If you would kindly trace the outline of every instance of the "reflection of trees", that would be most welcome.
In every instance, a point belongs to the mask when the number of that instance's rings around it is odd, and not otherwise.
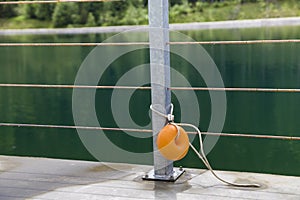
[[[283,88],[300,88],[299,75],[299,71],[298,44],[261,44],[259,45],[203,45],[214,60],[218,67],[222,75],[226,87],[250,87]],[[286,135],[297,136],[300,130],[299,126],[297,126],[300,112],[298,104],[299,100],[299,95],[295,93],[257,93],[235,92],[227,92],[227,114],[225,126],[223,132]],[[263,172],[289,174],[300,174],[299,169],[295,166],[299,166],[299,148],[296,142],[273,140],[257,139],[221,138],[213,151],[210,155],[211,160],[216,163],[216,168],[241,170]],[[297,28],[280,28],[259,29],[239,29],[191,31],[187,32],[199,41],[220,40],[241,40],[298,38],[300,33],[296,33]],[[194,163],[193,158],[187,162]]]
[[[0,48],[0,64],[1,68],[0,79],[0,83],[18,83],[41,84],[73,84],[78,69],[81,63],[91,48],[77,47],[9,47],[7,48]],[[0,108],[1,112],[0,119],[1,122],[24,123],[49,124],[62,124],[73,125],[71,103],[72,93],[72,89],[48,89],[26,88],[0,88]],[[19,155],[43,155],[62,156],[66,157],[67,153],[71,158],[73,155],[80,154],[73,150],[76,143],[79,147],[81,143],[77,136],[76,131],[72,130],[67,130],[65,134],[57,134],[65,132],[58,130],[49,130],[33,128],[6,128],[0,127],[1,136],[0,145],[0,153],[13,153]],[[49,41],[53,42],[54,37],[50,36],[38,36],[34,37],[30,36],[26,37],[7,37],[7,41],[30,42],[34,41],[41,42]],[[66,36],[65,41],[74,39]]]
[[[0,132],[1,136],[0,143],[0,153],[3,154],[12,154],[14,152],[15,146],[15,139],[14,132],[12,128],[1,128]]]
[[[300,71],[299,44],[269,44],[265,45],[203,45],[213,59],[221,72],[226,87],[257,87],[300,88],[299,75]],[[0,83],[69,84],[73,84],[78,69],[81,63],[94,47],[0,47]],[[298,94],[282,93],[256,93],[232,92],[227,94],[227,116],[223,132],[289,135],[300,133],[298,122],[300,110],[298,104],[300,100]],[[216,168],[295,174],[300,174],[298,167],[300,160],[299,146],[296,142],[256,139],[221,138],[209,157]],[[73,124],[71,102],[72,90],[64,89],[0,88],[0,122],[40,123],[45,124]],[[45,156],[82,159],[92,159],[82,145],[75,131],[69,130],[22,128],[8,128],[0,127],[0,154],[9,154]],[[299,38],[299,28],[286,28],[253,29],[207,30],[185,32],[197,40],[201,41],[210,40],[237,40],[260,39]],[[113,62],[100,81],[100,85],[114,85],[122,75],[133,67],[149,62],[148,49],[131,52],[127,55],[122,56]],[[38,36],[6,37],[0,41],[25,42],[78,42],[100,42],[111,35],[107,34],[100,35],[96,34],[90,37],[86,35],[70,36],[63,35],[57,36]],[[141,113],[147,112],[150,99],[150,91],[137,91],[131,100],[130,111],[135,121],[142,126],[149,117],[140,117]],[[203,79],[199,76],[190,64],[179,56],[171,55],[171,65],[188,79],[193,86],[205,86]],[[100,119],[104,126],[113,127],[114,122],[109,109],[111,90],[97,90],[96,98],[97,104],[97,112],[105,115],[105,119]],[[210,119],[210,101],[208,92],[197,92],[196,94],[200,102],[201,118],[201,131],[206,129]],[[119,145],[130,144],[130,138],[124,135],[107,133]],[[197,167],[199,164],[194,156],[190,153],[182,165]],[[137,146],[123,147],[131,150],[137,147],[140,151],[152,141],[143,141]],[[139,41],[144,41],[145,37],[136,35],[132,40]],[[115,46],[107,49],[106,53],[113,53]],[[136,78],[145,78],[146,73]],[[176,87],[176,80],[172,80],[172,84]],[[175,104],[176,109],[181,107]],[[176,100],[173,96],[174,104]]]

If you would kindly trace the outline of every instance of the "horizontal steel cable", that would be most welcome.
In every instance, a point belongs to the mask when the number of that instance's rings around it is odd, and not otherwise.
[[[119,131],[138,132],[146,132],[151,133],[152,131],[153,130],[139,129],[121,128],[115,128],[99,127],[81,126],[77,126],[59,125],[54,125],[36,124],[27,124],[9,123],[0,123],[0,127],[22,127],[41,128],[48,128],[67,129],[75,129],[92,130],[96,130],[115,131]]]
[[[300,43],[300,39],[282,39],[278,40],[256,40],[238,41],[200,41],[182,42],[169,42],[169,44],[174,45],[191,45],[195,44],[206,45],[218,45],[223,44],[221,45],[232,44],[240,44],[238,45],[245,44],[243,45],[250,44],[264,44],[281,43]]]
[[[290,140],[300,140],[300,137],[290,136],[286,136],[268,135],[259,135],[255,134],[237,133],[220,133],[206,132],[202,132],[202,134],[206,135],[215,136],[219,136],[236,137],[241,137],[254,138],[269,139],[273,139]],[[186,132],[192,134],[198,134],[195,132]]]
[[[12,87],[31,88],[57,88],[72,89],[76,88],[77,89],[129,89],[146,90],[150,90],[151,88],[152,87],[140,86],[100,86],[82,85],[55,85],[37,84],[0,84],[0,87]]]
[[[69,47],[80,46],[125,46],[140,45],[144,46],[145,45],[149,45],[149,43],[147,42],[120,42],[118,43],[0,43],[0,47],[32,47],[30,46],[37,47],[58,47],[65,46]]]
[[[108,2],[119,1],[123,1],[121,0],[37,0],[35,1],[2,1],[1,0],[0,5],[9,5],[26,4],[43,4],[55,3],[74,2]]]
[[[83,85],[70,85],[38,84],[0,84],[0,87],[10,87],[31,88],[62,88],[71,89],[75,88],[80,89],[124,89],[145,90],[149,90],[152,88],[149,86],[116,86],[110,85],[112,86],[106,85],[99,86]],[[281,92],[292,93],[296,93],[300,92],[300,89],[282,88],[230,88],[198,87],[171,87],[168,89],[173,90],[178,90],[199,91],[231,91],[252,92]]]
[[[122,46],[143,45],[149,45],[149,42],[127,42],[107,43],[82,43],[79,42],[75,43],[0,43],[0,47],[6,47],[13,46],[11,47],[18,46]],[[237,41],[203,41],[183,42],[170,42],[167,44],[174,45],[193,45],[197,44],[202,45],[217,45],[238,44],[243,45],[250,44],[262,44],[283,43],[300,43],[300,39],[283,39],[281,40],[257,40]]]
[[[170,90],[184,90],[201,91],[233,91],[250,92],[282,92],[295,93],[300,92],[300,89],[284,88],[227,88],[209,87],[170,87]]]
[[[100,127],[80,126],[76,126],[56,125],[34,124],[11,123],[0,123],[0,127],[20,127],[41,128],[47,128],[68,129],[75,129],[94,130],[115,131],[124,131],[133,132],[148,133],[152,133],[152,130],[148,129],[144,129],[124,128],[118,128]],[[206,132],[202,132],[202,134],[206,135],[215,136],[236,137],[258,138],[265,139],[270,139],[291,140],[300,140],[300,137],[291,136],[287,136],[267,135],[247,134],[237,133],[218,133]],[[197,132],[186,131],[188,132],[186,133],[193,134],[197,134]]]

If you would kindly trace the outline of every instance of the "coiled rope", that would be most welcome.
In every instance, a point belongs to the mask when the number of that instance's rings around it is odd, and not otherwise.
[[[260,187],[260,185],[255,183],[246,184],[240,183],[234,183],[223,179],[216,174],[210,164],[206,156],[204,151],[203,144],[202,134],[198,127],[194,126],[193,124],[183,123],[175,123],[174,121],[173,108],[173,104],[171,104],[171,109],[169,114],[164,114],[155,109],[154,109],[152,105],[150,105],[150,109],[157,114],[162,117],[166,118],[168,121],[168,123],[175,125],[178,131],[178,134],[180,134],[179,127],[177,126],[189,127],[195,129],[198,134],[200,147],[199,151],[193,146],[191,142],[189,142],[189,144],[192,149],[210,171],[218,180],[226,184],[237,187],[256,187],[254,188]]]

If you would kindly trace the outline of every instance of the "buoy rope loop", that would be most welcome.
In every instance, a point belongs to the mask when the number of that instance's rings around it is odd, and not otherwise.
[[[173,107],[174,109],[174,107],[172,103],[170,105],[171,109],[170,107],[170,112],[171,113],[167,114],[162,113],[154,108],[152,104],[150,105],[150,109],[154,112],[160,116],[166,118],[170,124],[170,122],[174,122]]]
[[[184,126],[192,128],[198,133],[199,141],[199,145],[200,147],[199,152],[189,141],[189,145],[196,154],[202,161],[208,169],[216,178],[222,182],[232,186],[239,187],[254,187],[256,188],[261,187],[259,184],[253,183],[248,184],[234,183],[227,181],[218,176],[214,171],[209,162],[206,156],[204,151],[203,144],[202,134],[198,127],[194,126],[196,125],[185,123],[175,123],[174,121],[173,108],[173,104],[170,104],[171,107],[170,114],[164,114],[155,109],[152,105],[150,105],[150,109],[157,114],[167,119],[169,124],[171,124],[175,126],[177,130],[177,134],[176,139],[179,137],[180,133],[180,126]]]
[[[233,183],[225,180],[220,177],[215,173],[208,160],[206,156],[204,151],[203,144],[202,134],[198,127],[195,126],[191,124],[185,123],[177,123],[177,125],[182,126],[190,127],[196,130],[198,134],[199,138],[199,143],[200,149],[198,152],[196,149],[191,143],[189,143],[191,148],[202,161],[205,165],[216,178],[222,182],[232,186],[239,187],[253,187],[257,188],[261,186],[260,185],[255,183],[245,184],[237,183]]]
[[[179,138],[180,134],[180,129],[178,125],[179,124],[177,124],[173,122],[169,122],[169,124],[174,125],[176,127],[177,131],[177,135],[175,139],[176,140]]]

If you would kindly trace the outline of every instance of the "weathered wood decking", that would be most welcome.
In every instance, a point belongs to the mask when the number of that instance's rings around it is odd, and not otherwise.
[[[20,157],[0,156],[0,199],[6,200],[15,199],[64,199],[62,200],[90,199],[187,199],[191,200],[196,199],[228,200],[229,199],[264,199],[269,200],[281,199],[285,200],[287,199],[300,200],[300,177],[284,176],[261,174],[251,173],[231,172],[217,171],[218,174],[229,181],[238,182],[248,182],[250,181],[262,184],[262,188],[255,189],[247,188],[236,188],[224,185],[217,180],[207,170],[186,169],[187,172],[175,183],[141,181],[142,175],[151,170],[152,166],[147,166],[123,164],[111,164],[95,162],[77,161],[52,159]]]

